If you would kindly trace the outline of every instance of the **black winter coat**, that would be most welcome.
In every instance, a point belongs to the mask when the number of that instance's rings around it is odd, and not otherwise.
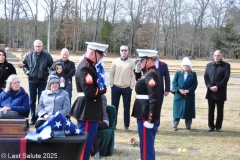
[[[217,64],[214,62],[209,63],[207,64],[204,76],[205,84],[207,88],[206,100],[207,99],[209,99],[221,101],[226,101],[227,99],[227,85],[230,75],[230,64],[226,62],[222,61],[218,64]],[[218,90],[217,92],[212,92],[209,88],[213,86],[217,86]]]
[[[8,61],[6,60],[2,63],[0,63],[0,92],[3,90],[1,89],[6,87],[6,81],[8,77],[12,74],[16,74],[16,70],[14,66],[10,63],[6,62]]]

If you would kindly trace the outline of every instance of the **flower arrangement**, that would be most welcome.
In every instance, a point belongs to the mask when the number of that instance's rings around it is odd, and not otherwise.
[[[135,138],[131,138],[130,140],[131,146],[135,147],[139,147],[139,144]]]

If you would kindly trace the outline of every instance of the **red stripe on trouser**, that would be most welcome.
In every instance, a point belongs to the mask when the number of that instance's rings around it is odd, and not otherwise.
[[[84,160],[84,156],[86,144],[85,143],[82,154],[81,155],[80,160]],[[89,122],[90,121],[86,121],[85,124],[85,132],[88,132]]]
[[[24,154],[26,154],[26,145],[27,141],[26,138],[21,138],[20,141],[20,160],[26,160],[26,157],[23,157]]]
[[[143,147],[143,160],[147,160],[146,151],[147,151],[147,147],[146,136],[147,138],[146,131],[146,127],[143,126],[143,138],[142,136],[143,140],[143,145],[142,143]],[[146,120],[143,120],[143,124],[145,121]]]

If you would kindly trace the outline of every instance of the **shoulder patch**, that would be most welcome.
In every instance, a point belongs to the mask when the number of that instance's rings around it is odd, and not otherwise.
[[[156,85],[156,83],[154,79],[153,78],[149,80],[149,86],[153,86],[152,87]]]
[[[93,84],[93,80],[92,76],[88,73],[85,78],[87,84]]]
[[[163,63],[163,62],[161,62],[160,64],[162,67]]]

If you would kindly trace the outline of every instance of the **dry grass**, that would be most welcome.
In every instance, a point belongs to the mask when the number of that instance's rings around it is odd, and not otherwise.
[[[198,81],[199,83],[196,92],[196,117],[193,121],[192,127],[193,131],[189,132],[185,129],[185,125],[183,120],[180,121],[178,132],[172,131],[172,105],[173,95],[171,94],[164,99],[162,111],[160,131],[157,133],[155,143],[156,159],[171,160],[186,160],[190,159],[203,160],[213,160],[211,159],[220,160],[236,160],[240,159],[240,140],[239,136],[240,128],[240,117],[239,92],[240,86],[239,75],[230,78],[228,85],[228,99],[225,104],[222,132],[215,132],[207,133],[208,126],[207,123],[207,101],[205,97],[206,90],[201,70],[198,75]],[[100,159],[111,160],[139,160],[139,147],[130,147],[130,139],[134,138],[138,140],[137,128],[136,123],[136,119],[131,117],[130,128],[132,132],[125,132],[123,122],[123,112],[122,101],[119,108],[117,129],[115,133],[115,145],[113,155],[109,157],[103,157]],[[21,84],[28,92],[28,85],[27,78],[21,69],[17,68],[17,72],[23,83]],[[199,60],[193,60],[193,66],[196,66],[195,69],[203,68],[209,61]],[[168,63],[170,68],[180,66],[181,60],[163,60]],[[239,70],[239,62],[230,62],[232,70]],[[73,85],[73,95],[72,102],[77,98],[75,85]],[[109,87],[107,93],[108,103],[111,103],[110,89]],[[184,153],[179,153],[177,148],[186,148],[188,151]],[[78,60],[80,56],[71,56],[70,59],[74,61]],[[131,110],[133,105],[135,94],[134,90],[133,92],[131,104]],[[54,59],[59,59],[58,55],[53,55]],[[108,58],[104,59],[111,62],[112,58]],[[171,74],[171,78],[173,78],[173,74]],[[108,68],[108,63],[106,63]]]

